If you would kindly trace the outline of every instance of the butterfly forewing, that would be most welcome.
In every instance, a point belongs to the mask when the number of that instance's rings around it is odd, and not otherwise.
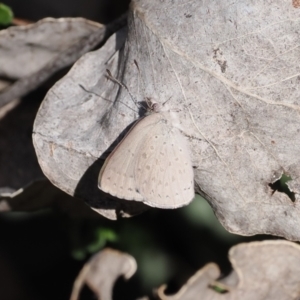
[[[107,158],[100,172],[98,182],[99,188],[103,191],[119,198],[128,200],[143,201],[143,196],[138,192],[135,177],[135,168],[136,156],[139,151],[140,146],[143,144],[147,131],[151,130],[151,126],[147,126],[148,122],[144,122],[147,118],[142,118],[137,121],[131,129],[110,155]]]
[[[129,143],[131,139],[126,137],[130,136],[131,132],[134,128],[123,138],[123,139],[114,150],[107,158],[100,172],[98,181],[98,185],[101,190],[112,195],[116,197],[125,199],[130,200],[135,200],[140,201],[143,199],[141,195],[135,191],[135,186],[133,169],[132,165],[134,153],[136,153],[136,148],[139,142],[135,143]],[[134,126],[139,122],[139,120]]]

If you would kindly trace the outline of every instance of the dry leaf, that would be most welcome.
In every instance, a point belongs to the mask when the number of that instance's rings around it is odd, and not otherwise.
[[[59,53],[67,50],[77,42],[104,27],[101,24],[80,18],[63,18],[59,19],[47,18],[36,23],[24,26],[11,27],[0,32],[0,38],[2,46],[0,49],[0,76],[14,79],[19,79],[36,72],[42,68],[48,63],[55,59]]]
[[[228,231],[246,235],[266,233],[285,237],[292,240],[300,240],[300,211],[298,206],[300,185],[300,168],[299,101],[300,97],[299,78],[299,30],[300,10],[294,8],[290,1],[273,1],[271,5],[265,1],[241,1],[230,4],[221,1],[203,2],[196,1],[182,2],[144,0],[131,2],[128,37],[124,47],[111,39],[104,48],[83,57],[68,75],[49,92],[38,114],[36,121],[34,139],[39,161],[47,177],[59,187],[70,194],[81,194],[89,202],[102,203],[95,190],[96,182],[104,152],[113,148],[120,136],[132,122],[140,116],[127,91],[110,81],[105,81],[105,69],[110,69],[111,73],[124,83],[139,102],[149,97],[160,103],[167,101],[179,116],[181,125],[190,142],[195,170],[196,191],[208,199],[219,219]],[[293,178],[288,183],[289,188],[294,194],[294,199],[290,199],[286,194],[271,190],[270,185],[280,178],[283,173]],[[83,191],[87,184],[81,185],[89,174],[95,177],[88,176],[93,188],[87,193]]]
[[[36,88],[42,83],[46,81],[53,73],[71,64],[75,61],[82,55],[103,41],[110,35],[112,30],[116,30],[124,25],[125,21],[125,15],[106,26],[81,18],[64,18],[58,19],[46,18],[34,24],[23,26],[11,27],[0,32],[0,49],[0,76],[11,79],[16,80],[11,86],[0,93],[0,107],[6,104],[13,99],[23,96]]]
[[[242,299],[247,300],[286,300],[299,299],[300,295],[300,287],[299,283],[300,269],[300,246],[296,244],[281,240],[276,241],[271,241],[255,242],[237,245],[230,250],[229,257],[234,270],[227,278],[223,279],[223,283],[214,281],[220,276],[220,272],[218,268],[215,264],[209,264],[197,272],[181,289],[176,295],[168,296],[164,294],[165,286],[160,287],[158,291],[159,300],[192,300],[196,299],[207,300],[216,300],[220,299],[227,300],[238,300]],[[217,292],[217,287],[224,292]],[[235,285],[231,284],[236,281]]]
[[[100,216],[94,212],[81,200],[73,198],[51,184],[48,180],[44,179],[45,180],[37,180],[18,190],[14,191],[5,190],[3,187],[0,191],[0,212],[13,211],[25,211],[29,212],[51,207],[67,213],[71,217],[85,217],[94,218]]]
[[[114,284],[118,277],[122,276],[126,279],[129,279],[135,273],[137,268],[135,259],[130,255],[111,249],[107,248],[92,257],[85,265],[76,279],[73,288],[72,294],[70,300],[79,300],[80,292],[85,283],[92,289],[97,296],[99,300],[108,300],[112,299],[112,293]]]

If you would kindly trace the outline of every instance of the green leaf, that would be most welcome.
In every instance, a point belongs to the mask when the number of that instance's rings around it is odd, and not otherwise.
[[[9,7],[2,3],[0,3],[0,25],[9,25],[12,21],[13,17],[13,13],[11,9]]]
[[[95,233],[95,238],[94,242],[89,244],[87,247],[88,252],[90,253],[94,253],[98,251],[103,248],[106,244],[108,242],[113,242],[117,241],[118,238],[115,232],[112,230],[108,228],[98,228]]]
[[[209,287],[215,291],[220,294],[224,294],[229,292],[229,290],[221,283],[216,282],[211,285]]]

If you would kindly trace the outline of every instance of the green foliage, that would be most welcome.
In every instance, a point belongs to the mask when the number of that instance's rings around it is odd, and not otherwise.
[[[92,238],[88,240],[85,240],[82,236],[79,242],[78,239],[76,244],[75,246],[73,242],[73,248],[71,252],[72,257],[77,260],[81,260],[85,259],[87,255],[96,253],[100,250],[105,247],[108,242],[114,242],[118,240],[117,234],[111,229],[109,228],[100,227],[93,228],[90,229],[93,231]]]
[[[97,228],[95,231],[95,240],[87,246],[87,251],[90,253],[94,253],[98,251],[103,248],[107,243],[108,242],[113,242],[117,241],[118,238],[117,235],[112,229],[108,228]]]
[[[279,179],[273,183],[269,184],[274,193],[275,191],[279,192],[284,193],[294,202],[295,202],[295,193],[289,189],[288,182],[288,181],[292,180],[292,178],[286,174],[283,173],[280,179]]]
[[[6,5],[2,3],[0,3],[0,25],[9,25],[12,21],[13,17],[13,13],[11,9]]]
[[[279,182],[280,188],[279,186],[278,191],[285,193],[294,201],[294,197],[295,197],[293,192],[291,192],[287,184],[287,182],[292,180],[293,179],[289,176],[285,174],[283,174],[280,180],[280,184]]]
[[[210,231],[215,237],[224,241],[235,243],[239,241],[239,236],[232,234],[225,230],[225,229],[219,222],[215,216],[210,206],[206,200],[199,195],[196,195],[195,198],[196,198],[192,203],[185,207],[181,211],[183,216],[186,222],[193,226],[200,228],[205,228]]]

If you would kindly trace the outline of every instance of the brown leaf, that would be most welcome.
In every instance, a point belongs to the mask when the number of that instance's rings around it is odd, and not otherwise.
[[[87,284],[94,292],[97,296],[99,300],[108,300],[112,299],[112,292],[114,284],[118,277],[122,276],[126,279],[128,279],[135,273],[137,268],[135,259],[131,256],[127,254],[111,249],[107,248],[95,255],[87,262],[83,268],[75,281],[73,288],[72,294],[70,300],[76,300],[80,299],[79,295],[82,288],[84,284]]]

